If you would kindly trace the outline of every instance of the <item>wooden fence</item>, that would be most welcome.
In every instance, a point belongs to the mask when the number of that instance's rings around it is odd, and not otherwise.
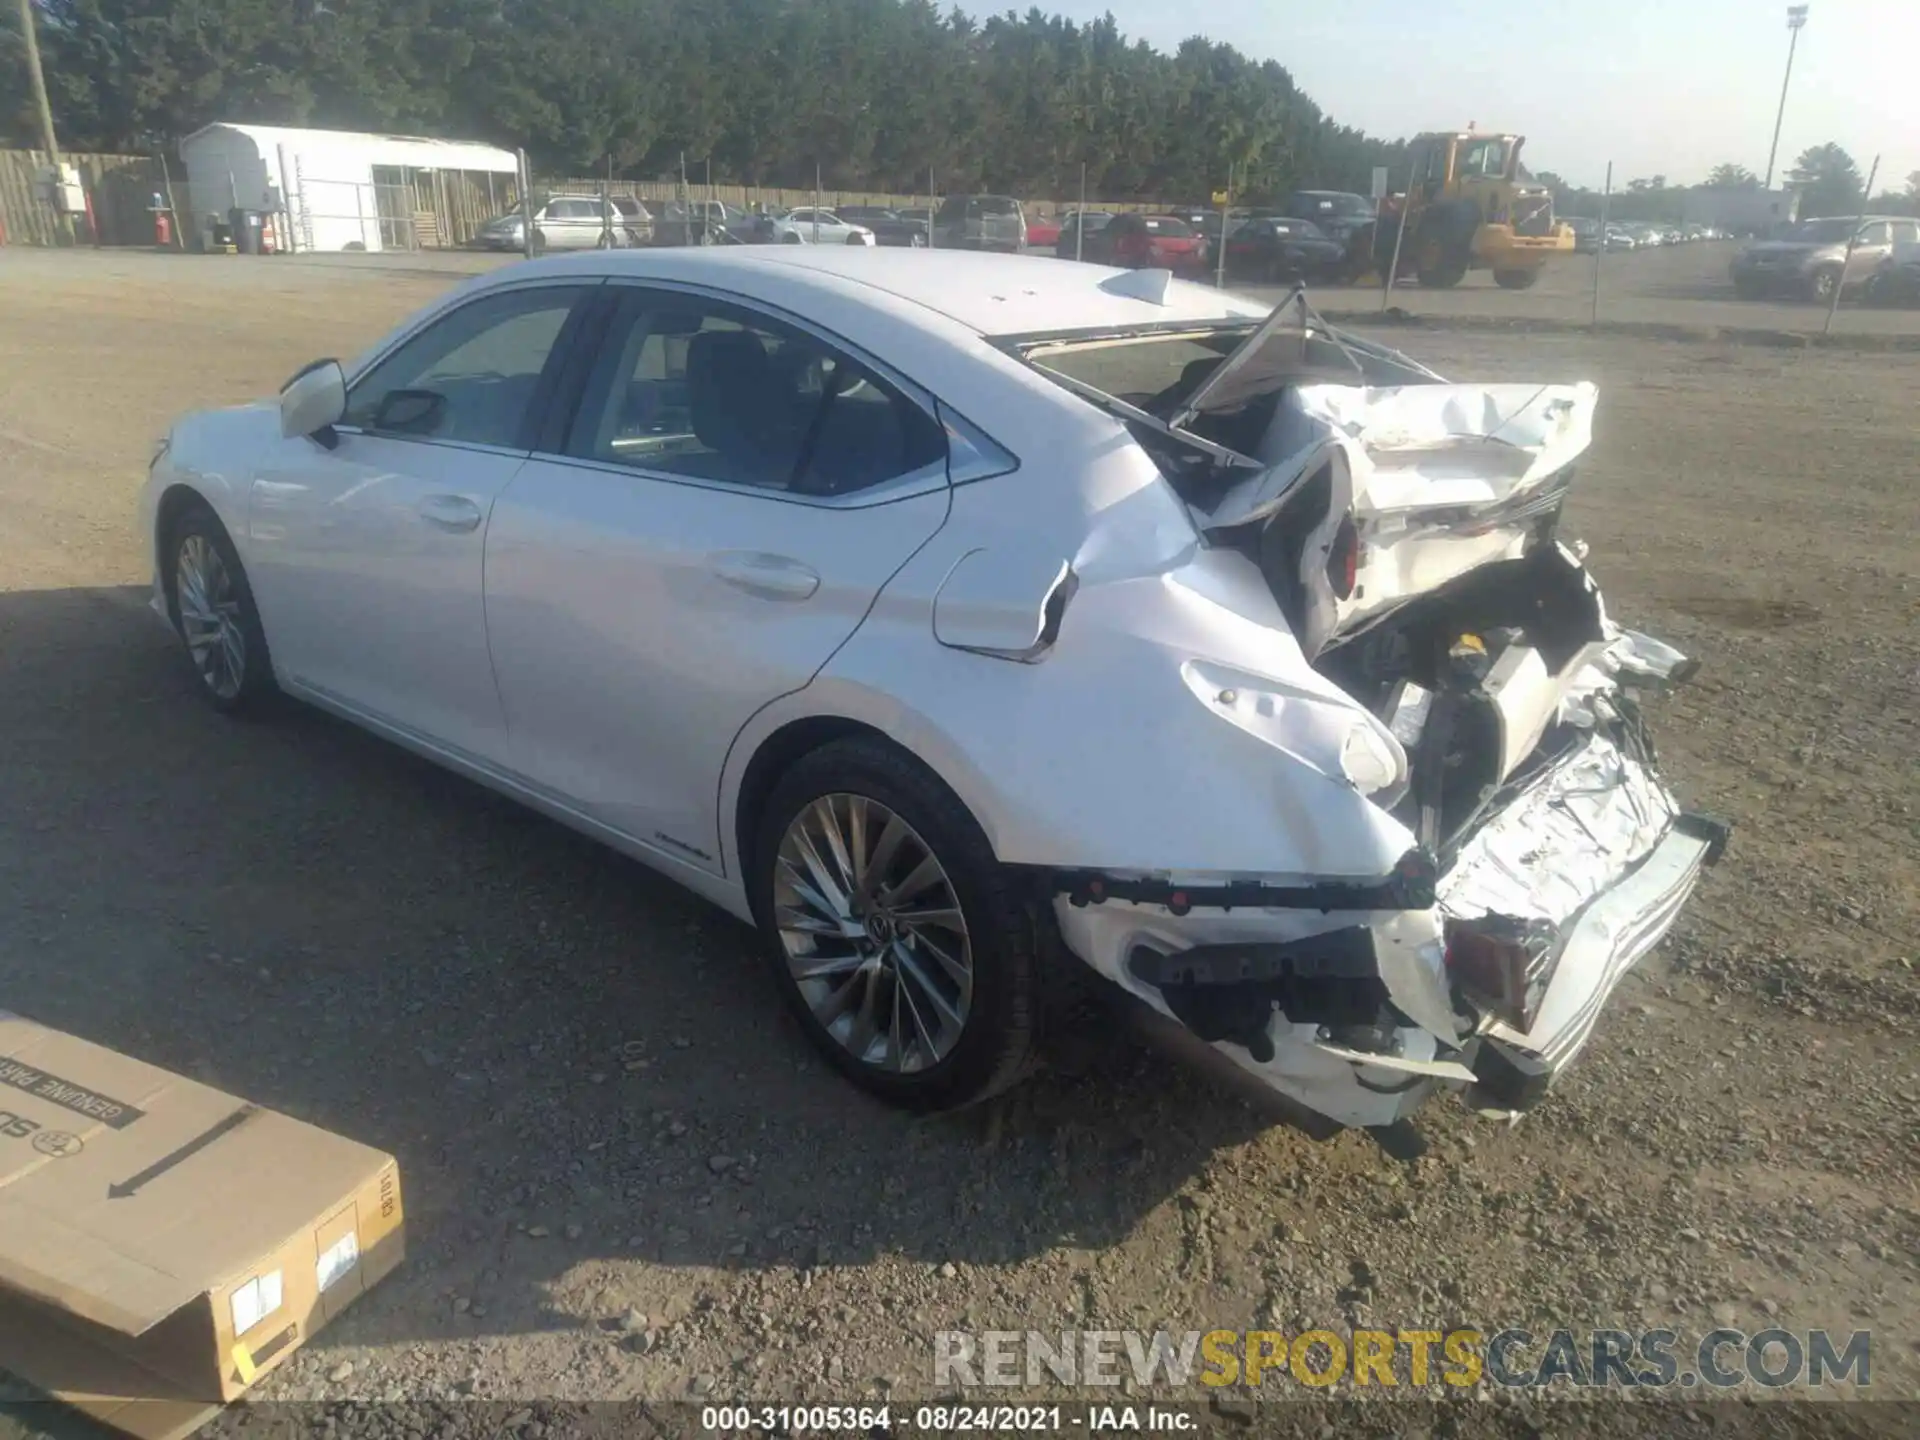
[[[74,218],[76,244],[153,245],[155,233],[152,207],[156,194],[172,206],[176,244],[195,245],[200,219],[182,167],[153,155],[67,154],[63,158],[79,170],[91,214]],[[376,206],[384,249],[434,248],[464,243],[489,215],[506,209],[516,198],[512,178],[420,173],[407,177],[405,197],[396,192]],[[938,198],[863,190],[778,188],[764,186],[615,180],[610,192],[654,205],[678,198],[715,199],[740,208],[854,204],[884,206],[915,214],[938,204]],[[57,217],[37,193],[37,176],[46,162],[44,152],[0,150],[0,243],[50,246],[61,242]],[[537,192],[598,194],[602,178],[539,178]],[[1034,197],[1021,201],[1030,219],[1058,217],[1079,203],[1073,199]],[[1155,209],[1159,203],[1138,200],[1104,201],[1089,198],[1088,207],[1110,211]],[[224,213],[228,196],[213,197],[207,209]]]
[[[843,205],[881,206],[910,214],[922,213],[930,206],[938,207],[939,198],[922,193],[911,195],[866,190],[793,188],[714,183],[711,187],[698,180],[689,180],[684,189],[675,181],[634,181],[597,178],[535,178],[536,193],[597,194],[605,184],[613,195],[631,197],[649,205],[685,197],[695,200],[713,199],[746,210],[760,204],[783,209],[820,204],[831,209]],[[1022,197],[1021,204],[1029,219],[1061,215],[1079,206],[1078,198]],[[1088,210],[1156,212],[1168,202],[1131,198],[1112,202],[1091,197],[1085,202]]]
[[[62,159],[78,169],[89,206],[89,214],[74,217],[74,235],[79,244],[129,245],[154,243],[153,196],[166,188],[158,157],[66,152]],[[57,215],[38,193],[38,176],[48,160],[44,152],[0,150],[0,225],[6,243],[50,246],[60,242]]]

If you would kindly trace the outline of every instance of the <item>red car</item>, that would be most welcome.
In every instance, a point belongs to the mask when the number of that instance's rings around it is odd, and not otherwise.
[[[1054,247],[1059,239],[1061,228],[1058,218],[1042,219],[1037,218],[1028,221],[1026,227],[1027,245],[1029,249]]]
[[[1205,269],[1208,257],[1206,239],[1176,217],[1128,213],[1117,216],[1099,232],[1100,248],[1112,264],[1132,268],[1163,268],[1176,271]]]

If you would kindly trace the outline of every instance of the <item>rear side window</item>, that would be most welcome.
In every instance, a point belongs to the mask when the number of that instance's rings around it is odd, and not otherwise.
[[[811,496],[853,494],[943,461],[946,451],[944,432],[920,407],[853,358],[798,328],[725,302],[633,289],[623,295],[566,446],[568,454],[661,474]]]

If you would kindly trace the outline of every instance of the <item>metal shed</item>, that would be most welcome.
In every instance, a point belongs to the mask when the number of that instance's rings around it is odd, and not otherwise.
[[[389,250],[462,243],[485,218],[507,205],[516,195],[517,158],[512,152],[476,143],[407,136],[215,122],[181,141],[197,228],[205,216],[240,208],[275,217],[278,243],[294,251]]]

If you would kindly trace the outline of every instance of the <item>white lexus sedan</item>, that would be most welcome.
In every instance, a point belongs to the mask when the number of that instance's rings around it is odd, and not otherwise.
[[[1721,822],[1682,811],[1658,775],[1639,704],[1693,668],[1673,649],[1614,624],[1558,518],[1596,403],[1590,384],[1451,385],[1409,359],[1325,327],[1297,294],[1277,309],[1144,272],[1008,256],[818,246],[602,252],[516,264],[459,286],[352,363],[314,362],[267,404],[187,416],[170,431],[143,491],[157,608],[178,634],[202,695],[221,711],[252,710],[280,694],[323,707],[620,848],[758,927],[777,982],[815,1044],[851,1079],[897,1104],[962,1105],[1021,1077],[1050,1024],[1101,1024],[1103,996],[1316,1132],[1366,1126],[1395,1154],[1419,1144],[1405,1117],[1439,1089],[1503,1117],[1528,1109],[1584,1043],[1621,975],[1662,937],[1726,838]]]

